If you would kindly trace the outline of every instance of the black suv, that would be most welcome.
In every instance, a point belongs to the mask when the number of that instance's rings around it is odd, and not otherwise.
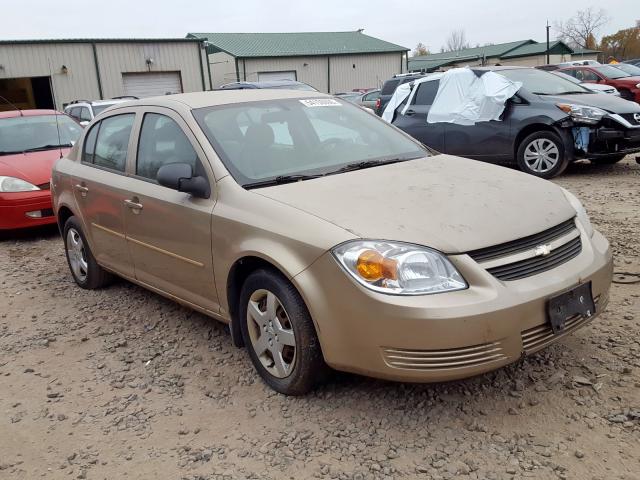
[[[522,82],[522,88],[507,102],[500,120],[479,122],[474,125],[463,125],[442,122],[428,123],[427,118],[437,92],[442,74],[429,75],[411,87],[418,88],[409,106],[405,109],[407,99],[393,111],[392,124],[439,152],[495,163],[517,164],[522,171],[544,178],[551,178],[561,173],[570,162],[582,158],[601,164],[610,164],[620,161],[628,154],[640,151],[640,105],[614,96],[596,93],[550,73],[535,68],[515,67],[477,67],[472,70],[479,76],[492,70],[515,82]]]
[[[376,102],[374,111],[379,116],[381,116],[389,101],[393,95],[397,87],[402,84],[413,81],[418,78],[424,77],[426,75],[422,73],[407,73],[405,74],[398,74],[386,81],[384,83],[381,89],[379,98]]]

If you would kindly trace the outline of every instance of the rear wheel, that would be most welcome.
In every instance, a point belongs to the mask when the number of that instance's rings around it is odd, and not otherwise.
[[[97,289],[107,285],[112,281],[112,275],[101,267],[96,261],[90,249],[82,230],[80,224],[73,215],[65,223],[63,235],[66,256],[70,270],[75,281],[80,287],[87,289]]]
[[[313,322],[304,302],[294,286],[280,274],[267,270],[258,270],[250,275],[244,283],[240,297],[239,317],[244,341],[253,364],[265,383],[278,392],[288,395],[301,395],[307,393],[325,378],[328,368],[325,364]]]
[[[626,155],[622,154],[620,155],[614,155],[605,157],[595,158],[591,158],[590,161],[595,164],[602,165],[609,165],[617,163],[624,159]]]
[[[517,161],[520,169],[525,172],[546,179],[552,178],[560,174],[566,169],[568,162],[565,156],[565,151],[563,143],[560,137],[555,133],[548,131],[538,131],[529,135],[521,141],[517,151]]]

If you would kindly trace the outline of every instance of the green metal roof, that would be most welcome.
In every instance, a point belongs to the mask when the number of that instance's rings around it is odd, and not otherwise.
[[[287,33],[189,33],[186,37],[203,39],[211,44],[208,48],[209,53],[222,51],[239,58],[258,57],[353,54],[364,53],[405,52],[407,48],[372,37],[358,31],[346,32],[309,32]]]
[[[6,45],[13,44],[41,44],[64,43],[169,43],[192,42],[203,41],[200,39],[195,38],[190,38],[70,38],[48,39],[26,39],[0,40],[0,44]]]
[[[579,48],[574,50],[574,55],[596,54],[602,53],[603,52],[599,50],[589,49],[583,49]]]
[[[468,59],[473,59],[485,57],[499,57],[512,50],[528,44],[537,43],[533,40],[524,40],[464,49],[456,52],[445,52],[421,56],[411,57],[408,61],[419,61],[440,62],[440,64],[445,65],[448,63],[454,63]]]
[[[500,58],[511,58],[535,55],[542,55],[546,54],[547,48],[546,42],[541,42],[539,43],[535,43],[524,45],[508,52],[505,54],[500,56]],[[549,43],[549,54],[572,54],[573,50],[560,40],[557,40]]]

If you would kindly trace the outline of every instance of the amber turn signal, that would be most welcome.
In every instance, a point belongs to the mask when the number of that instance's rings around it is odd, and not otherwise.
[[[356,267],[359,274],[362,278],[368,281],[376,281],[385,278],[385,279],[396,280],[397,278],[397,261],[392,259],[388,259],[384,257],[379,253],[373,250],[364,250],[358,257]]]

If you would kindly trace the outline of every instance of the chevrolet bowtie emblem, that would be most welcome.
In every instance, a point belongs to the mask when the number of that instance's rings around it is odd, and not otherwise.
[[[550,254],[551,253],[551,249],[549,245],[540,245],[535,248],[534,252],[535,256],[545,256]]]

